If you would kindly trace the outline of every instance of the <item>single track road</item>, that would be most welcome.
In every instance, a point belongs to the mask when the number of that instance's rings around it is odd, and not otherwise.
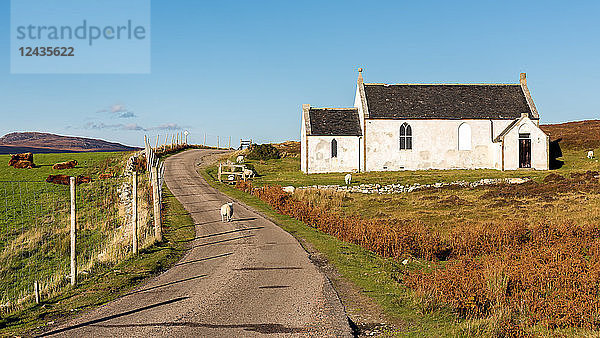
[[[220,206],[232,200],[212,187],[197,173],[199,164],[215,158],[219,153],[214,150],[189,150],[167,158],[165,165],[165,181],[171,191],[193,217],[197,234],[184,258],[172,268],[124,296],[68,322],[45,334],[51,336],[94,337],[239,337],[267,335],[277,337],[350,337],[352,332],[342,305],[329,281],[310,260],[308,255],[294,237],[252,210],[234,201],[234,217],[231,223],[221,223]]]

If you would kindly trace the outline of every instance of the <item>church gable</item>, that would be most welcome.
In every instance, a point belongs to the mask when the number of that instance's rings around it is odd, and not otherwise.
[[[396,85],[378,84],[364,84],[368,112],[371,119],[518,119],[522,113],[527,113],[532,120],[536,118],[530,108],[525,95],[520,84],[500,84],[496,85],[458,84],[454,85],[438,84],[400,84]]]
[[[309,136],[358,136],[362,135],[357,108],[314,108],[310,107],[308,113],[310,132]]]

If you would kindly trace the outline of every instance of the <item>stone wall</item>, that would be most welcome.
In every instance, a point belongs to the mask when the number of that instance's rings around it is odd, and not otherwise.
[[[372,184],[348,185],[315,185],[295,188],[298,189],[316,189],[331,190],[339,192],[345,192],[369,194],[390,194],[409,193],[417,190],[442,188],[450,186],[456,186],[468,188],[472,188],[480,186],[504,184],[522,184],[531,180],[528,178],[506,178],[502,179],[498,178],[492,179],[482,179],[478,181],[472,182],[463,181],[463,180],[446,183],[440,182],[432,184],[424,184],[424,185],[416,183],[411,185],[392,184],[388,185]]]

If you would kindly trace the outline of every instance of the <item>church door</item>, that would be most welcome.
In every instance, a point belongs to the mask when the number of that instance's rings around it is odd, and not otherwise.
[[[531,168],[531,143],[530,134],[523,134],[519,133],[519,168]]]

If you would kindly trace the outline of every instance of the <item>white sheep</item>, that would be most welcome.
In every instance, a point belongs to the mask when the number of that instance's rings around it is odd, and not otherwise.
[[[251,169],[244,169],[244,171],[243,171],[246,178],[253,178],[255,174],[253,170]]]
[[[350,174],[346,174],[344,180],[345,178],[345,183],[346,185],[350,185],[352,179],[352,175]]]
[[[589,150],[591,151],[588,151],[587,156],[588,159],[592,159],[594,158],[594,154],[593,150]]]
[[[232,202],[222,205],[220,213],[221,213],[221,218],[222,222],[229,222],[232,220],[233,212],[233,202]]]
[[[239,163],[243,163],[244,161],[244,157],[243,155],[239,155],[238,157],[237,155],[236,162]]]
[[[293,186],[284,186],[286,187],[282,187],[282,190],[287,193],[294,194],[295,190],[295,187]]]

